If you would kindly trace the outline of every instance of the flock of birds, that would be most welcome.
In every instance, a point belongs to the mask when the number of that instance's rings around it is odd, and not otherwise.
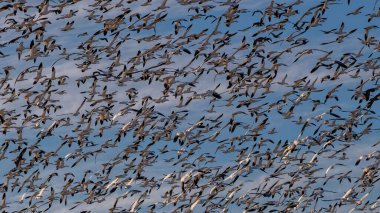
[[[181,0],[34,0],[1,0],[0,5],[0,132],[0,211],[8,212],[165,212],[379,212],[380,192],[379,176],[380,156],[379,144],[380,76],[379,6],[377,1],[323,0],[319,1]]]

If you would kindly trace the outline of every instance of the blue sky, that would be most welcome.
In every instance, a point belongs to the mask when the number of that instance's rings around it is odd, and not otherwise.
[[[171,7],[161,11],[153,11],[162,3],[156,0],[148,7],[141,6],[141,0],[106,12],[97,11],[98,18],[103,15],[103,20],[112,19],[121,14],[128,6],[131,10],[120,27],[124,29],[112,44],[113,34],[95,36],[93,46],[99,50],[88,57],[98,55],[99,61],[84,72],[77,66],[85,61],[76,55],[85,53],[77,48],[93,34],[105,26],[101,23],[85,18],[88,13],[84,8],[90,8],[94,1],[81,1],[64,9],[62,15],[51,13],[40,16],[52,22],[46,27],[44,38],[52,36],[60,46],[72,54],[68,60],[62,59],[54,65],[57,76],[68,75],[65,85],[53,84],[50,103],[62,106],[55,112],[51,111],[45,124],[34,119],[23,124],[23,112],[26,102],[22,93],[17,101],[5,103],[8,93],[2,88],[1,110],[15,110],[12,115],[22,114],[13,122],[15,127],[22,127],[24,143],[19,146],[29,148],[39,139],[38,132],[43,133],[57,120],[70,117],[70,126],[59,125],[52,135],[40,140],[37,150],[44,150],[43,157],[57,150],[66,135],[75,139],[71,147],[64,145],[55,156],[50,156],[50,163],[45,169],[42,163],[36,163],[33,168],[18,178],[22,182],[35,171],[39,170],[39,176],[35,181],[35,190],[25,187],[18,192],[19,187],[7,192],[7,211],[15,211],[28,207],[28,197],[21,204],[18,199],[42,192],[39,199],[33,199],[31,203],[48,200],[52,186],[58,199],[66,183],[63,178],[65,173],[72,172],[75,176],[69,189],[80,188],[86,170],[92,171],[84,178],[90,189],[97,184],[106,188],[114,180],[120,187],[110,195],[109,190],[103,190],[99,198],[101,202],[85,203],[89,193],[83,191],[67,198],[67,207],[55,200],[49,212],[66,212],[78,202],[82,202],[74,211],[104,212],[111,208],[119,196],[118,207],[131,210],[134,204],[147,188],[134,172],[143,158],[141,154],[154,154],[149,165],[144,167],[142,174],[148,180],[154,179],[161,187],[154,186],[140,207],[139,212],[147,212],[149,205],[157,203],[156,212],[172,211],[180,206],[193,203],[197,194],[202,189],[196,188],[181,196],[180,179],[189,173],[190,180],[208,167],[211,171],[197,184],[204,187],[202,196],[194,211],[199,212],[204,211],[208,194],[216,187],[225,187],[212,202],[224,205],[226,211],[237,212],[244,211],[245,207],[264,206],[269,202],[276,203],[267,209],[283,210],[286,204],[297,201],[300,207],[293,211],[320,209],[339,202],[341,197],[352,187],[358,195],[351,197],[356,201],[369,192],[364,201],[374,206],[380,189],[377,183],[365,187],[356,181],[366,167],[379,165],[376,157],[361,161],[357,167],[354,162],[361,156],[372,153],[379,158],[378,146],[371,146],[378,142],[379,124],[377,114],[364,110],[355,115],[351,114],[359,106],[363,109],[368,102],[351,99],[360,82],[365,82],[363,89],[377,88],[379,75],[376,44],[364,46],[359,39],[364,39],[364,28],[378,23],[377,17],[368,23],[368,15],[379,10],[378,1],[352,1],[348,6],[346,1],[330,2],[320,26],[313,27],[292,41],[284,40],[297,32],[292,26],[308,9],[321,3],[309,1],[293,7],[300,13],[290,17],[283,30],[263,32],[255,36],[267,26],[285,19],[265,18],[265,25],[244,29],[259,21],[261,15],[257,13],[252,17],[252,11],[266,9],[271,2],[252,2],[247,0],[239,2],[240,17],[227,28],[223,16],[218,29],[219,33],[209,39],[210,45],[206,46],[201,55],[189,65],[194,53],[204,42],[205,37],[188,43],[181,35],[189,28],[187,36],[207,30],[207,35],[213,31],[219,17],[227,11],[230,5],[216,2],[210,2],[214,7],[208,13],[214,15],[204,20],[205,16],[192,21],[188,19],[197,12],[188,8],[206,4],[182,5],[176,1],[170,0],[166,4]],[[133,71],[143,71],[161,62],[160,56],[169,52],[172,63],[161,67],[172,71],[178,69],[190,74],[176,76],[167,97],[163,96],[165,77],[169,80],[173,72],[160,76],[160,80],[150,82],[138,80],[141,74],[137,73],[123,83],[116,80],[105,81],[101,76],[96,81],[96,91],[100,94],[107,85],[106,94],[113,94],[113,108],[100,111],[108,104],[102,103],[93,106],[86,101],[77,116],[73,115],[85,97],[90,98],[89,90],[95,79],[90,78],[78,88],[76,84],[78,79],[83,79],[99,70],[107,71],[117,57],[117,50],[108,57],[107,46],[114,47],[125,35],[126,40],[119,44],[120,62]],[[10,75],[9,85],[17,90],[29,88],[40,93],[47,85],[32,84],[35,73],[25,74],[26,81],[15,82],[19,73],[26,68],[43,63],[43,78],[50,77],[53,63],[61,57],[62,50],[56,49],[46,57],[40,57],[35,63],[25,60],[32,37],[20,39],[26,48],[19,61],[16,50],[18,42],[2,47],[0,51],[10,55],[0,59],[1,66],[15,66]],[[158,23],[156,29],[144,30],[138,33],[127,28],[132,25],[129,16],[134,13],[150,14],[156,17],[168,13],[163,22]],[[239,91],[229,87],[227,75],[247,59],[257,37],[270,37],[272,41],[259,48],[248,64],[253,66],[250,76],[246,67],[235,70],[244,77],[233,76],[233,84],[242,86]],[[331,122],[335,119],[337,125],[346,125],[349,117],[357,118],[358,124],[351,130],[358,135],[370,123],[373,130],[359,139],[347,140],[343,136],[350,137],[348,130],[338,130],[327,137],[322,133],[332,130]],[[7,175],[14,167],[13,159],[20,153],[16,149],[18,145],[11,143],[1,163],[0,182],[4,183]],[[356,63],[344,71],[337,80],[328,79],[321,82],[328,75],[333,76],[337,65],[335,59],[349,65],[354,59],[347,57],[340,59],[347,53],[357,53],[362,49],[363,56],[356,57]],[[265,157],[267,150],[272,151],[280,140],[282,153],[272,153],[270,158],[275,158],[271,167],[264,171],[252,165],[255,158]],[[270,69],[273,64],[271,57],[283,52],[277,63],[287,65],[280,66],[276,74],[268,72],[273,78],[269,93],[265,92],[265,79],[260,79],[261,73]],[[137,55],[159,44],[167,44],[164,48],[153,53],[146,65],[127,63]],[[310,92],[308,100],[300,99],[301,94],[307,95],[306,91],[291,88],[292,83],[303,78],[310,84],[315,81],[315,91]],[[335,40],[339,35],[322,33],[340,27],[343,21],[345,33],[357,29],[341,43],[321,44]],[[140,143],[133,135],[137,126],[151,121],[150,125],[157,123]],[[79,132],[85,129],[90,116],[92,132],[87,136],[90,146],[80,148],[77,142]],[[333,51],[327,63],[332,63],[332,70],[321,66],[316,72],[310,73],[317,61],[329,51]],[[154,106],[154,112],[149,116],[137,116],[136,111],[143,106],[142,100],[148,96],[152,98],[146,108]],[[109,112],[110,119],[124,109],[128,110],[122,116],[95,126],[95,121],[101,112]],[[231,40],[217,51],[218,56],[205,63],[205,58],[221,44],[221,40],[226,33],[231,33]],[[129,121],[132,127],[114,147],[105,148],[106,140],[113,144],[119,132]],[[182,86],[192,92],[183,94],[183,103],[193,97],[187,107],[178,108],[180,97],[175,98],[175,91]],[[347,212],[354,208],[358,211],[362,206],[350,201],[346,201],[336,211]],[[153,138],[174,123],[173,111],[177,113],[178,120],[172,129],[167,129],[170,138],[164,134],[151,145]],[[22,32],[11,30],[1,34],[1,43],[8,41]],[[162,196],[174,186],[173,193],[179,199],[176,206]],[[16,128],[11,128],[0,140],[3,144],[7,140],[17,138]],[[286,185],[279,184],[295,180],[293,196],[285,197]],[[285,112],[295,103],[293,118],[287,119],[277,111],[277,107],[281,106],[280,111]],[[268,117],[268,121],[265,130],[259,130],[255,141],[252,136],[253,130]],[[176,36],[172,22],[181,18],[187,19]],[[271,197],[259,196],[257,192],[264,193],[272,184],[278,193]],[[187,130],[188,134],[184,144],[173,141],[174,136]],[[232,133],[228,124],[232,115],[241,124]],[[316,202],[312,195],[320,187],[325,190],[325,196]],[[77,15],[69,19],[55,20],[71,10],[78,10]],[[138,92],[135,103],[131,103],[126,93],[134,88]],[[334,94],[338,99],[331,98],[324,103],[327,92],[341,84]],[[318,49],[296,61],[297,53],[307,49]],[[71,20],[75,21],[73,30],[61,31],[62,26]],[[201,120],[209,130],[202,132],[203,128],[188,129]],[[285,157],[283,153],[297,140],[297,149]],[[269,178],[281,165],[286,165],[281,176]],[[244,37],[250,46],[232,55],[241,44]],[[341,182],[336,178],[351,171],[352,182],[345,179]],[[33,105],[30,113],[41,117],[43,110]],[[55,163],[60,156],[67,167],[56,169]],[[223,57],[229,58],[229,64],[219,66],[216,60]],[[353,16],[345,15],[364,5],[361,14]],[[206,94],[215,89],[222,99],[216,99]],[[310,182],[307,172],[315,169],[315,182]],[[154,35],[160,35],[155,41],[136,41]],[[121,73],[124,65],[115,65],[113,75]],[[374,28],[368,34],[376,39],[380,29]],[[88,115],[76,133],[72,131],[77,128],[83,114]],[[308,44],[283,51],[306,39]],[[172,182],[162,179],[171,173],[177,177]],[[307,167],[298,163],[302,157],[306,163],[318,158]],[[253,101],[248,107],[238,107],[241,101]],[[49,182],[42,184],[54,171],[58,174]],[[371,109],[374,113],[379,111],[379,103],[375,102]],[[103,137],[95,137],[101,127],[105,128]],[[313,99],[322,102],[313,112]],[[213,178],[227,169],[226,176],[219,179]],[[103,164],[107,169],[113,164],[110,174],[103,173]],[[300,136],[300,132],[306,120],[310,124]],[[2,11],[0,21],[7,27],[5,15]],[[122,199],[123,195],[133,192],[139,190],[135,195]],[[130,152],[127,159],[120,159],[125,150]],[[332,107],[335,114],[343,119],[338,119],[329,113]],[[360,72],[358,78],[351,78],[359,68]],[[286,85],[277,84],[286,76]],[[310,22],[312,17],[308,15],[302,20]],[[153,101],[161,98],[168,98],[166,102]],[[248,160],[252,166],[241,168]],[[27,2],[35,7],[40,1]],[[259,52],[266,58],[262,65]],[[305,196],[296,193],[305,188]],[[93,100],[101,99],[101,95],[94,95]],[[39,15],[32,7],[29,13]],[[288,91],[284,102],[278,102]],[[94,160],[93,152],[101,150]],[[25,155],[27,164],[33,158]],[[76,158],[68,158],[74,153],[79,153]],[[136,151],[132,151],[135,143],[139,144]],[[240,176],[233,184],[229,184],[235,177]],[[289,1],[275,1],[279,3],[290,4]],[[244,89],[253,84],[245,95]],[[118,2],[110,1],[109,8]],[[253,92],[254,85],[259,85],[257,91]],[[192,54],[185,53],[183,48],[188,49]],[[215,140],[209,140],[221,131]],[[15,20],[20,20],[26,16],[21,15]],[[165,146],[168,152],[160,153]],[[129,164],[133,165],[132,169],[126,170]],[[205,98],[196,99],[201,93]],[[177,49],[183,54],[174,54]],[[37,95],[32,94],[31,100],[35,99]],[[296,123],[301,115],[301,124]],[[314,144],[315,139],[323,144]],[[81,158],[75,167],[70,167]],[[188,85],[195,80],[195,86]],[[208,111],[214,105],[214,112]],[[344,151],[335,152],[347,146]],[[77,36],[85,32],[89,35]],[[370,211],[368,206],[362,211]],[[325,145],[331,142],[334,147]],[[189,157],[180,162],[185,155]],[[333,178],[323,185],[329,177]],[[275,133],[269,134],[274,127]],[[308,198],[311,204],[306,206]],[[199,74],[202,67],[205,71]]]

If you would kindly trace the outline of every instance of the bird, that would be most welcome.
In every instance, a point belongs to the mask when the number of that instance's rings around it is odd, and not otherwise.
[[[379,153],[377,136],[379,132],[379,48],[377,19],[380,15],[376,0],[373,7],[362,2],[324,0],[317,2],[273,0],[248,4],[241,0],[194,0],[160,1],[144,0],[94,1],[9,1],[0,6],[1,21],[0,34],[0,160],[2,165],[0,186],[1,200],[0,209],[5,212],[41,211],[118,212],[213,212],[248,211],[267,212],[378,211]]]

